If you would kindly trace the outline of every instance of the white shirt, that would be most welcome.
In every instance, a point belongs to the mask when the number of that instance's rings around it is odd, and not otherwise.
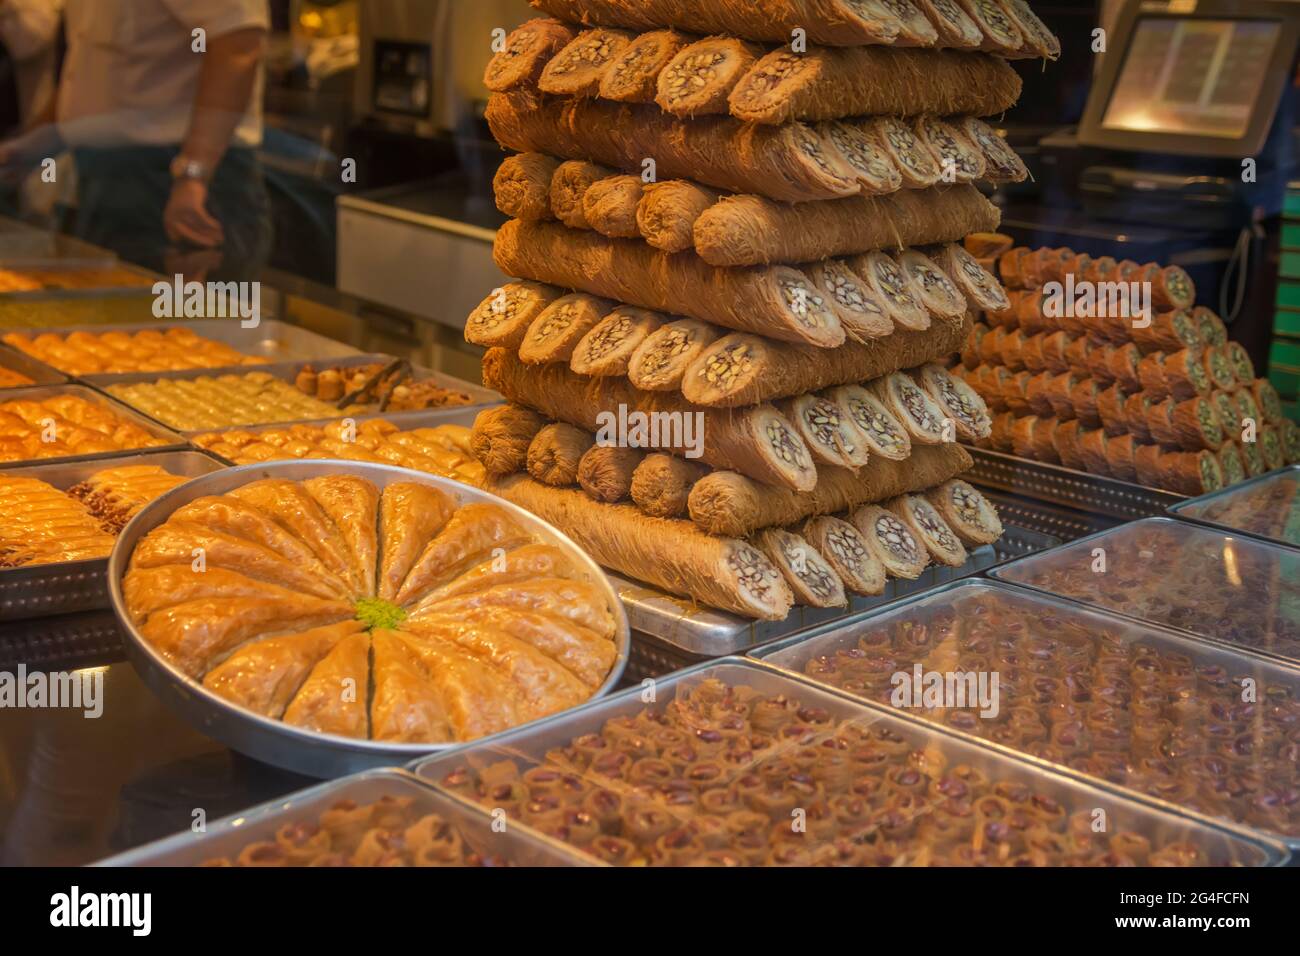
[[[204,53],[194,51],[196,29],[205,31],[207,41],[245,28],[269,29],[268,0],[65,0],[68,44],[59,97],[59,127],[70,146],[181,145],[189,127]],[[261,144],[263,75],[260,71],[254,94],[232,140],[232,146],[255,147]]]
[[[16,83],[22,120],[26,123],[52,102],[55,90],[56,54],[54,45],[64,0],[4,0],[0,5],[0,39],[5,43],[14,62]]]

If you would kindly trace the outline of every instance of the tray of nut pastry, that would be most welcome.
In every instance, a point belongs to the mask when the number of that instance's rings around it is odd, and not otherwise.
[[[118,533],[145,504],[191,478],[223,469],[224,465],[210,455],[194,450],[135,454],[118,458],[12,467],[0,465],[0,622],[110,608],[106,576],[108,558]]]
[[[958,567],[931,563],[915,580],[889,579],[880,595],[852,595],[846,608],[796,607],[785,620],[777,622],[755,621],[686,601],[640,583],[611,575],[626,607],[633,632],[633,657],[629,667],[629,677],[655,676],[705,660],[745,653],[752,649],[831,622],[847,622],[885,604],[973,575],[1018,557],[1052,548],[1062,543],[1057,537],[1006,524],[1002,535],[995,543],[969,548],[966,561]]]
[[[169,324],[155,322],[107,325],[103,324],[21,328],[3,334],[3,343],[66,374],[80,376],[157,372],[347,358],[359,354],[359,350],[297,326],[274,319],[262,319],[254,328],[245,328],[239,320],[233,318],[188,320]]]
[[[463,483],[388,465],[322,459],[237,467],[197,478],[145,507],[121,533],[110,558],[107,579],[128,657],[151,690],[208,736],[264,762],[321,778],[401,763],[463,742],[550,717],[612,691],[626,666],[629,639],[625,613],[595,561],[559,532],[525,510]]]
[[[729,659],[681,672],[593,704],[540,726],[513,732],[418,762],[413,771],[461,799],[561,839],[595,859],[618,865],[1100,866],[1145,865],[1277,865],[1288,857],[1283,846],[1240,827],[1182,815],[858,702],[749,660]]]
[[[408,361],[384,355],[364,355],[311,363],[279,363],[251,369],[237,368],[83,376],[83,380],[144,414],[187,435],[242,426],[317,421],[375,413],[395,415],[455,410],[499,402],[496,393],[446,375],[410,365]]]
[[[67,383],[68,379],[64,374],[27,354],[11,348],[0,346],[0,390],[27,387],[37,385],[51,385]]]
[[[852,625],[830,627],[754,652],[754,658],[856,698],[1069,774],[1112,786],[1177,811],[1253,829],[1300,848],[1300,807],[1294,800],[1300,777],[1290,736],[1300,716],[1300,670],[1247,653],[1188,639],[1174,631],[996,582],[967,581],[889,608]]]
[[[91,388],[75,384],[16,388],[0,392],[0,466],[39,461],[48,463],[58,460],[88,460],[148,449],[176,449],[189,447],[184,438],[141,414]]]
[[[453,479],[477,486],[483,482],[484,470],[470,448],[470,427],[482,408],[474,407],[443,411],[361,415],[313,422],[248,427],[193,434],[190,441],[233,465],[328,458],[390,464]]]
[[[1170,508],[1170,513],[1177,518],[1205,525],[1230,534],[1246,534],[1274,543],[1300,548],[1300,465],[1293,465],[1203,496],[1185,501]]]
[[[150,290],[161,277],[151,271],[120,261],[105,264],[91,264],[77,265],[52,264],[25,266],[0,266],[0,296],[7,299],[44,301],[83,298],[131,297]]]
[[[251,867],[352,866],[474,867],[517,866],[540,867],[593,865],[566,846],[523,827],[497,828],[488,814],[469,808],[400,769],[382,769],[330,781],[209,824],[198,834],[179,815],[174,822],[178,834],[97,863],[102,867],[155,866]]]

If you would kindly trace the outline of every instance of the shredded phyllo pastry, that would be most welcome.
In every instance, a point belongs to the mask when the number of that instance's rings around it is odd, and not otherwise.
[[[171,370],[264,363],[266,359],[243,354],[231,347],[199,335],[190,330],[178,327],[165,329],[146,329],[133,334],[125,331],[108,331],[100,333],[78,331],[69,333],[45,332],[33,336],[17,332],[4,335],[4,342],[50,365],[71,374],[120,373]]]
[[[518,819],[601,860],[618,865],[721,866],[770,865],[902,866],[1197,865],[1212,862],[1201,848],[1170,835],[1155,840],[1126,828],[1117,816],[1108,832],[1096,832],[1092,824],[1096,797],[1078,796],[1071,803],[999,769],[951,762],[940,746],[924,744],[922,733],[882,722],[879,717],[840,718],[798,699],[707,678],[638,713],[615,716],[547,752],[542,760],[458,761],[438,780],[439,786]]]
[[[484,469],[470,450],[470,430],[460,426],[448,425],[404,431],[384,420],[370,420],[358,423],[341,420],[323,426],[297,425],[261,429],[255,432],[238,429],[199,435],[193,439],[196,444],[237,464],[248,464],[296,459],[339,459],[396,465],[476,485],[482,484]]]
[[[271,478],[183,506],[138,543],[123,583],[126,605],[142,636],[175,666],[230,702],[253,712],[322,733],[387,741],[439,743],[474,739],[575,706],[589,698],[604,681],[617,657],[614,615],[604,595],[561,550],[537,541],[504,507],[486,502],[459,506],[446,493],[427,485],[400,481],[382,489],[354,476],[334,475],[297,482]]]
[[[285,823],[276,830],[272,839],[253,842],[243,847],[234,858],[220,857],[203,861],[202,867],[374,867],[411,866],[422,867],[495,866],[510,865],[505,859],[480,853],[457,825],[436,813],[422,813],[416,798],[386,796],[365,805],[346,799],[337,801],[315,819]]]

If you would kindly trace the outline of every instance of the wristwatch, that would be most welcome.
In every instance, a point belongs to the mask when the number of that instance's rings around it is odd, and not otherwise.
[[[193,159],[182,154],[175,157],[170,164],[170,173],[173,180],[194,180],[205,184],[209,183],[212,177],[212,169],[206,164],[198,160]]]

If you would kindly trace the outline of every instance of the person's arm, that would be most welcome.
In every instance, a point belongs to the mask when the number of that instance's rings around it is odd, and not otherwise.
[[[57,38],[64,0],[0,0],[0,36],[14,60],[20,62],[35,58],[49,50]]]
[[[190,126],[181,148],[181,159],[211,173],[219,164],[247,110],[256,89],[258,73],[264,56],[266,33],[261,27],[252,27],[209,38],[203,61]],[[219,245],[224,240],[221,225],[207,210],[208,183],[201,179],[183,177],[176,180],[164,217],[164,225],[170,239],[208,247]]]

